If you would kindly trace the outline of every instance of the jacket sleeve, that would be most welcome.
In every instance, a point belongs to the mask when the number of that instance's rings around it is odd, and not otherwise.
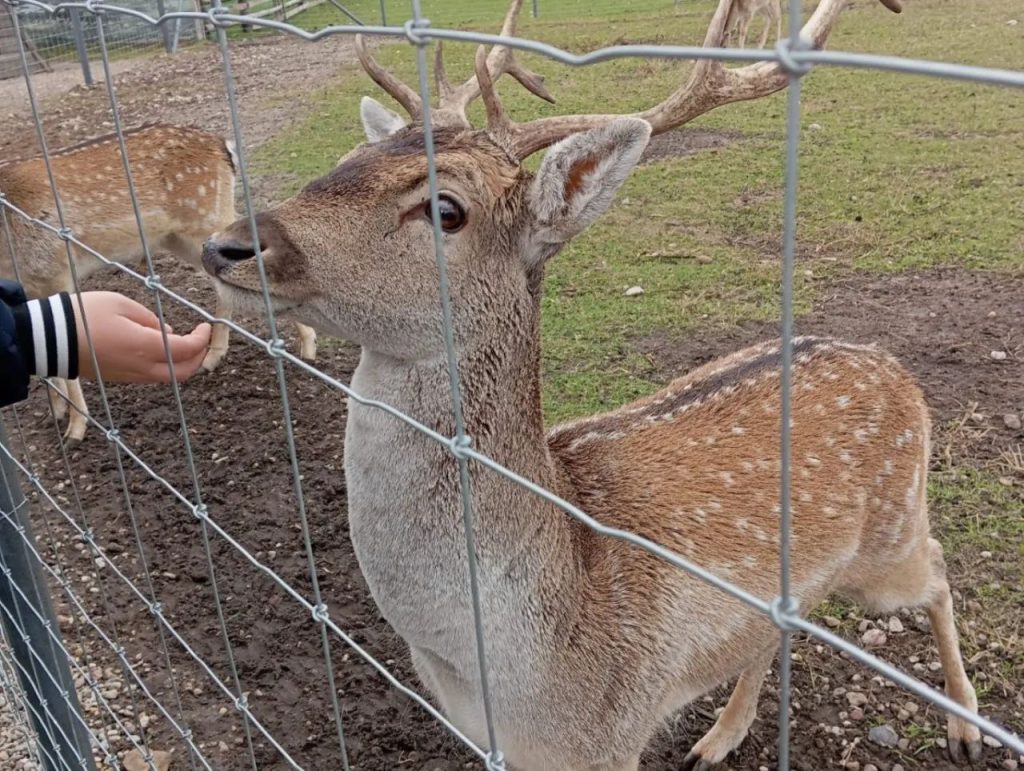
[[[20,285],[7,281],[0,281],[0,406],[5,406],[26,398],[30,376],[35,375],[75,379],[78,375],[77,331],[75,318],[69,295],[63,292],[45,299],[28,301]]]

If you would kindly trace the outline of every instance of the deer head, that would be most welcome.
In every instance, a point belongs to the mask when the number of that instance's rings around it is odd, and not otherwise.
[[[550,101],[541,77],[521,66],[506,45],[478,51],[474,76],[456,88],[448,82],[438,44],[435,72],[440,100],[432,115],[440,196],[439,215],[452,286],[457,340],[466,346],[489,325],[516,315],[521,304],[534,301],[545,261],[604,212],[653,134],[667,132],[720,105],[766,96],[785,87],[789,76],[777,62],[761,62],[734,69],[709,59],[697,62],[685,84],[657,105],[634,115],[592,114],[550,117],[519,124],[507,117],[493,83],[506,72],[533,93]],[[357,37],[357,50],[364,69],[409,113],[412,123],[367,96],[362,102],[362,120],[369,141],[342,158],[333,171],[306,186],[297,196],[256,216],[260,244],[276,308],[329,333],[345,337],[388,356],[403,358],[429,357],[441,352],[440,326],[421,104],[420,95],[378,65]],[[248,223],[242,219],[209,240],[204,251],[204,267],[232,290],[238,302],[255,304],[260,285]],[[847,0],[822,0],[802,30],[804,40],[821,48]],[[733,0],[721,0],[705,36],[705,47],[721,46]],[[465,110],[479,96],[486,107],[487,127],[472,128]],[[522,0],[512,1],[501,34],[513,35]],[[550,147],[536,176],[521,165],[528,156]]]

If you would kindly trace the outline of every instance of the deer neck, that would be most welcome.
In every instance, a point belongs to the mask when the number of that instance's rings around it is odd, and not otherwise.
[[[462,502],[458,468],[450,449],[381,410],[351,403],[345,450],[351,533],[360,566],[385,617],[412,646],[445,655],[457,668],[462,657],[469,668],[475,660],[470,609]],[[504,331],[481,344],[459,347],[459,367],[466,427],[474,448],[519,474],[547,488],[559,490],[559,476],[548,452],[541,410],[537,307],[504,315]],[[535,602],[538,596],[558,598],[573,593],[572,537],[564,515],[551,504],[471,460],[470,467],[475,534],[486,617],[506,619],[517,604]],[[391,404],[447,437],[455,435],[449,379],[445,357],[427,362],[400,362],[364,349],[352,383],[359,394]]]

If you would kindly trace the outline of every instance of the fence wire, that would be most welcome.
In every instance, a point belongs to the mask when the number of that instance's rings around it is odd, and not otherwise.
[[[921,681],[800,616],[790,583],[790,433],[794,266],[801,82],[815,66],[846,66],[1022,88],[1023,72],[846,52],[810,50],[800,39],[801,0],[789,2],[790,36],[768,51],[660,45],[619,45],[576,55],[538,41],[433,27],[416,0],[400,14],[392,3],[379,2],[379,25],[333,25],[311,32],[267,15],[232,13],[217,0],[208,11],[175,8],[175,0],[166,0],[165,13],[152,14],[148,3],[112,5],[98,0],[53,4],[32,0],[4,0],[22,40],[34,40],[33,24],[79,15],[87,21],[104,68],[108,100],[144,256],[145,273],[119,263],[81,241],[65,219],[34,91],[29,47],[20,42],[19,55],[57,215],[57,225],[21,208],[0,192],[4,236],[17,265],[17,244],[9,228],[12,217],[64,241],[76,293],[79,289],[72,250],[98,259],[148,288],[162,323],[166,299],[207,320],[222,323],[266,354],[274,370],[310,590],[306,594],[238,540],[217,520],[218,504],[208,502],[197,472],[188,421],[176,377],[171,384],[190,490],[180,489],[121,436],[101,379],[102,420],[85,414],[89,426],[108,441],[143,580],[137,583],[98,540],[80,496],[55,411],[50,409],[68,485],[56,491],[45,486],[15,410],[10,411],[22,448],[0,434],[4,478],[13,490],[23,482],[44,512],[42,521],[53,555],[43,554],[25,524],[27,501],[12,498],[0,514],[25,556],[41,569],[31,573],[30,587],[45,596],[52,585],[71,616],[61,625],[75,637],[67,643],[3,561],[0,568],[14,592],[0,602],[0,612],[31,652],[27,659],[12,654],[16,639],[0,643],[0,686],[23,731],[39,739],[30,743],[40,763],[54,769],[91,768],[95,758],[82,756],[70,732],[85,731],[96,759],[120,768],[118,747],[135,749],[146,766],[158,768],[140,705],[151,705],[179,739],[190,768],[216,768],[216,759],[194,737],[184,710],[171,648],[193,662],[236,715],[244,735],[246,764],[258,769],[257,738],[276,752],[276,764],[303,768],[288,747],[289,737],[276,736],[253,712],[236,663],[236,644],[229,630],[216,556],[221,548],[234,551],[304,612],[319,636],[339,766],[349,769],[342,701],[337,684],[335,644],[355,652],[392,686],[421,707],[492,771],[506,769],[493,720],[475,548],[470,464],[499,475],[552,504],[597,533],[633,544],[761,612],[778,627],[781,643],[778,742],[779,768],[789,769],[791,634],[801,631],[846,654],[923,699],[975,725],[1007,747],[1024,755],[1024,741],[1003,727],[973,713]],[[447,269],[440,223],[426,59],[427,48],[437,40],[505,45],[577,67],[624,57],[778,62],[788,74],[782,266],[782,406],[779,431],[781,468],[779,593],[773,598],[758,597],[663,546],[633,533],[603,525],[579,508],[473,448],[463,418]],[[216,29],[246,215],[254,244],[259,242],[227,32],[243,25],[290,34],[311,41],[356,33],[404,39],[414,46],[423,105],[431,206],[455,432],[448,437],[386,403],[364,397],[345,384],[287,351],[279,335],[261,252],[256,254],[269,338],[217,317],[159,280],[147,242],[109,65],[117,29],[129,23],[157,39],[170,26],[195,28],[197,21]],[[357,403],[380,410],[447,449],[458,467],[482,700],[480,707],[488,739],[487,748],[476,744],[416,691],[403,683],[330,615],[320,584],[293,425],[285,364],[304,372]],[[164,613],[140,533],[133,473],[157,484],[198,526],[224,659],[217,663]],[[151,618],[160,640],[157,654],[169,678],[164,689],[152,686],[144,663],[128,656],[109,590],[125,590]],[[131,702],[129,709],[116,707],[87,655],[85,634],[95,635],[114,655]],[[61,551],[59,532],[76,541],[98,568],[94,587],[102,602],[101,613],[89,608]],[[83,701],[89,697],[93,710],[87,718],[53,662],[65,662]],[[47,699],[40,689],[47,682],[57,687],[63,705]],[[344,10],[357,23],[365,2]],[[409,14],[404,26],[387,26],[386,19]],[[46,386],[74,410],[76,406],[49,381]],[[73,717],[70,724],[52,713],[65,707]],[[545,14],[546,4],[533,4],[533,15]],[[33,636],[36,621],[45,632]]]

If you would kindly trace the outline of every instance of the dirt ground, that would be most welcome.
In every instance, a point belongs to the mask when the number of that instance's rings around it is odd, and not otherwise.
[[[1024,347],[1018,317],[1024,305],[1024,278],[948,269],[886,277],[846,278],[821,289],[819,303],[797,326],[799,333],[834,334],[857,342],[877,342],[899,356],[919,378],[935,411],[937,469],[948,463],[994,467],[1024,436],[1000,422],[1001,415],[1024,412]],[[92,527],[110,562],[148,594],[146,566],[164,615],[224,683],[232,684],[200,525],[182,503],[91,429],[84,443],[69,450],[70,476],[40,387],[18,413],[22,443],[43,483],[77,522]],[[236,338],[222,367],[181,387],[200,489],[212,516],[243,548],[309,598],[311,589],[275,377],[265,352]],[[211,533],[208,540],[238,676],[255,716],[303,768],[320,770],[340,768],[319,629],[310,615],[222,538]],[[946,769],[941,714],[832,651],[801,638],[795,647],[793,765],[797,769]],[[172,680],[156,626],[137,597],[35,496],[36,530],[62,566],[96,623],[121,642],[154,696],[192,733],[203,752],[217,769],[250,769],[243,724],[228,698],[177,643],[169,645]],[[346,410],[343,398],[310,376],[289,367],[287,376],[303,487],[320,585],[332,619],[402,680],[420,689],[402,644],[378,614],[356,564],[347,533],[342,455]],[[367,771],[444,771],[482,767],[421,709],[386,683],[347,646],[332,640],[331,648],[351,767]],[[314,46],[297,41],[271,39],[232,47],[248,146],[255,147],[296,114],[305,89],[319,82],[351,54],[339,40]],[[227,131],[216,50],[149,59],[117,77],[126,122],[160,119]],[[978,569],[975,554],[950,559],[960,624],[979,653],[967,665],[972,675],[996,682],[983,699],[986,712],[1016,731],[1024,730],[1021,674],[1002,680],[994,673],[1007,657],[971,636],[994,623],[979,600],[981,583],[1019,580],[1019,566],[998,560]],[[177,411],[168,387],[110,387],[110,410],[125,442],[170,484],[193,497]],[[187,767],[184,745],[152,703],[129,687],[113,656],[90,629],[64,622],[68,644],[98,665],[107,701],[153,748],[175,751],[174,769]],[[665,380],[749,342],[776,334],[772,326],[752,325],[683,339],[663,337],[635,341]],[[687,707],[652,746],[642,766],[648,771],[678,769],[690,746],[709,728],[727,692],[723,689]],[[58,106],[47,96],[46,127],[55,146],[110,129],[103,90],[74,89]],[[879,654],[940,687],[942,674],[929,667],[937,658],[923,615],[909,611]],[[763,691],[760,720],[728,768],[775,767],[775,679]],[[0,121],[0,158],[20,155],[35,139],[20,111]],[[317,365],[347,383],[359,353],[351,344],[325,340]],[[206,281],[173,264],[163,264],[163,280],[212,308],[212,295]],[[280,753],[253,728],[256,763],[259,769],[288,768]],[[867,739],[870,726],[895,725],[905,746],[880,747]],[[981,768],[1002,770],[1014,758],[988,746]],[[880,620],[851,617],[839,629],[851,639]],[[115,274],[103,285],[147,300],[140,288]],[[194,322],[190,314],[172,306],[168,319],[180,328]],[[86,387],[93,414],[104,419],[97,388]],[[859,712],[850,708],[849,691],[866,695]],[[123,459],[131,511],[118,484]],[[290,348],[295,349],[291,326],[283,327]],[[1017,491],[1024,480],[1005,471]],[[116,751],[129,746],[112,735]],[[72,614],[62,598],[59,613]]]

